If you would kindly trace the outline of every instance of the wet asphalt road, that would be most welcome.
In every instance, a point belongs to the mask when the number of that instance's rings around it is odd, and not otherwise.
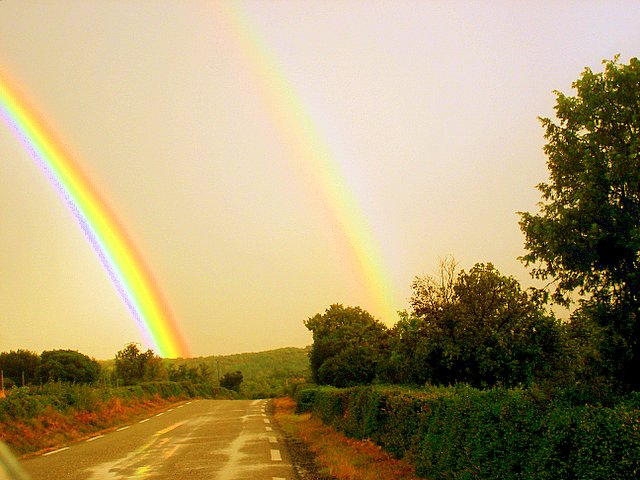
[[[162,479],[189,480],[193,479],[240,480],[294,480],[296,476],[282,437],[269,418],[267,400],[197,400],[116,430],[22,462],[24,468],[34,480],[75,480]]]

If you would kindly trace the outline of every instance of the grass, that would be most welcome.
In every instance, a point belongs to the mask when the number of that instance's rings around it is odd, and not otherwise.
[[[72,410],[65,412],[56,411],[51,408],[32,418],[6,420],[0,423],[0,438],[18,455],[26,456],[30,454],[56,448],[90,436],[102,431],[107,431],[121,425],[130,423],[153,412],[167,408],[175,402],[155,396],[143,399],[135,398],[127,399],[111,398],[94,411]]]
[[[303,441],[316,456],[316,460],[325,473],[339,480],[396,480],[400,479],[411,480],[417,479],[414,467],[406,462],[395,459],[372,442],[350,439],[308,414],[295,415],[295,401],[288,397],[274,399],[274,417],[283,430],[288,434]]]

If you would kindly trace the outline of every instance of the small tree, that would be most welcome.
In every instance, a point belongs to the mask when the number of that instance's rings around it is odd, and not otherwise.
[[[333,304],[322,314],[317,314],[304,322],[305,326],[313,332],[313,344],[310,354],[310,361],[313,380],[317,383],[342,387],[373,382],[387,346],[388,329],[370,314],[359,307],[345,307],[339,304]]]
[[[230,372],[226,373],[221,377],[220,382],[220,386],[234,391],[239,392],[241,383],[243,382],[243,374],[239,371],[234,372]]]
[[[161,357],[156,356],[153,351],[149,349],[143,354],[135,343],[130,343],[124,349],[117,352],[115,359],[115,372],[116,378],[122,380],[124,385],[132,385],[143,381],[162,380],[167,379],[167,373],[162,363]]]
[[[37,370],[40,364],[40,357],[37,353],[20,349],[16,351],[4,352],[0,353],[0,369],[3,370],[5,381],[10,380],[11,384],[21,385],[23,377],[26,384],[37,383]]]

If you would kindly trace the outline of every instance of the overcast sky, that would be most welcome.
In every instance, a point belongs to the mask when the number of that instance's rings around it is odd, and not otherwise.
[[[228,3],[188,1],[34,1],[0,0],[0,70],[12,77],[106,198],[143,254],[172,307],[195,357],[310,345],[312,341],[302,321],[336,303],[360,306],[392,326],[397,319],[383,310],[350,249],[354,241],[336,222],[337,208],[328,201],[315,168],[291,144],[306,142],[308,150],[322,149],[340,174],[340,186],[352,196],[351,214],[363,220],[378,247],[385,285],[394,310],[407,309],[413,277],[434,272],[440,259],[452,254],[466,270],[477,262],[493,262],[503,274],[516,276],[526,288],[532,282],[517,257],[525,252],[516,211],[535,211],[540,196],[534,185],[546,179],[543,131],[536,117],[553,115],[554,89],[571,94],[571,84],[586,66],[601,71],[601,61],[619,53],[624,64],[640,53],[640,2],[261,1]],[[103,360],[130,342],[144,339],[101,264],[60,195],[7,126],[0,123],[0,350],[71,348]],[[282,112],[312,127],[313,137],[281,123]]]

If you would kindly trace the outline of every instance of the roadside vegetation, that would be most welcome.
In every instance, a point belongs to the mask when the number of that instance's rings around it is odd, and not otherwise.
[[[520,224],[527,252],[521,259],[534,277],[547,283],[543,288],[523,288],[515,278],[501,274],[492,263],[477,263],[466,271],[451,258],[442,259],[438,273],[414,278],[410,307],[391,328],[360,308],[335,304],[304,322],[314,336],[310,354],[311,377],[317,386],[297,388],[298,412],[313,412],[315,417],[356,439],[370,439],[390,453],[413,463],[422,478],[533,479],[631,479],[640,477],[640,192],[640,61],[634,58],[627,66],[616,59],[604,62],[604,71],[596,74],[587,68],[573,85],[575,97],[556,92],[556,120],[541,118],[545,133],[549,182],[537,185],[542,195],[538,213],[520,212]],[[559,319],[554,312],[568,306],[567,319]]]
[[[205,371],[215,384],[223,380],[226,374],[232,376],[238,372],[242,373],[242,381],[239,388],[239,394],[244,398],[254,399],[261,398],[271,398],[284,395],[291,386],[308,380],[310,376],[308,349],[289,347],[262,352],[246,353],[222,356],[212,356],[188,359],[164,359],[165,364],[169,372],[176,371],[186,372]],[[193,373],[189,373],[185,376],[181,375],[177,378],[191,378]],[[170,378],[176,378],[169,373]]]
[[[108,387],[61,383],[49,383],[42,386],[17,388],[9,395],[0,401],[0,437],[18,456],[55,448],[86,437],[127,424],[161,410],[167,409],[173,404],[191,398],[235,398],[234,393],[223,389],[201,385],[184,384],[169,382],[152,382],[129,387]]]
[[[101,362],[73,350],[55,350],[38,353],[22,350],[0,353],[0,366],[4,379],[4,398],[0,399],[0,438],[18,454],[22,455],[57,447],[96,433],[130,423],[155,411],[165,409],[177,402],[192,398],[216,398],[221,399],[271,397],[284,394],[285,388],[296,382],[300,382],[308,372],[308,361],[305,350],[292,348],[259,353],[207,358],[169,360],[158,357],[150,350],[142,351],[133,342],[117,352],[113,360]]]
[[[328,480],[332,479],[345,480],[411,480],[419,478],[415,475],[415,469],[411,464],[395,458],[370,440],[359,440],[348,437],[328,424],[323,423],[316,415],[312,417],[310,413],[296,413],[296,403],[289,397],[274,399],[274,418],[286,435],[291,452],[302,478],[317,480]],[[298,454],[297,442],[303,443],[302,451]]]

